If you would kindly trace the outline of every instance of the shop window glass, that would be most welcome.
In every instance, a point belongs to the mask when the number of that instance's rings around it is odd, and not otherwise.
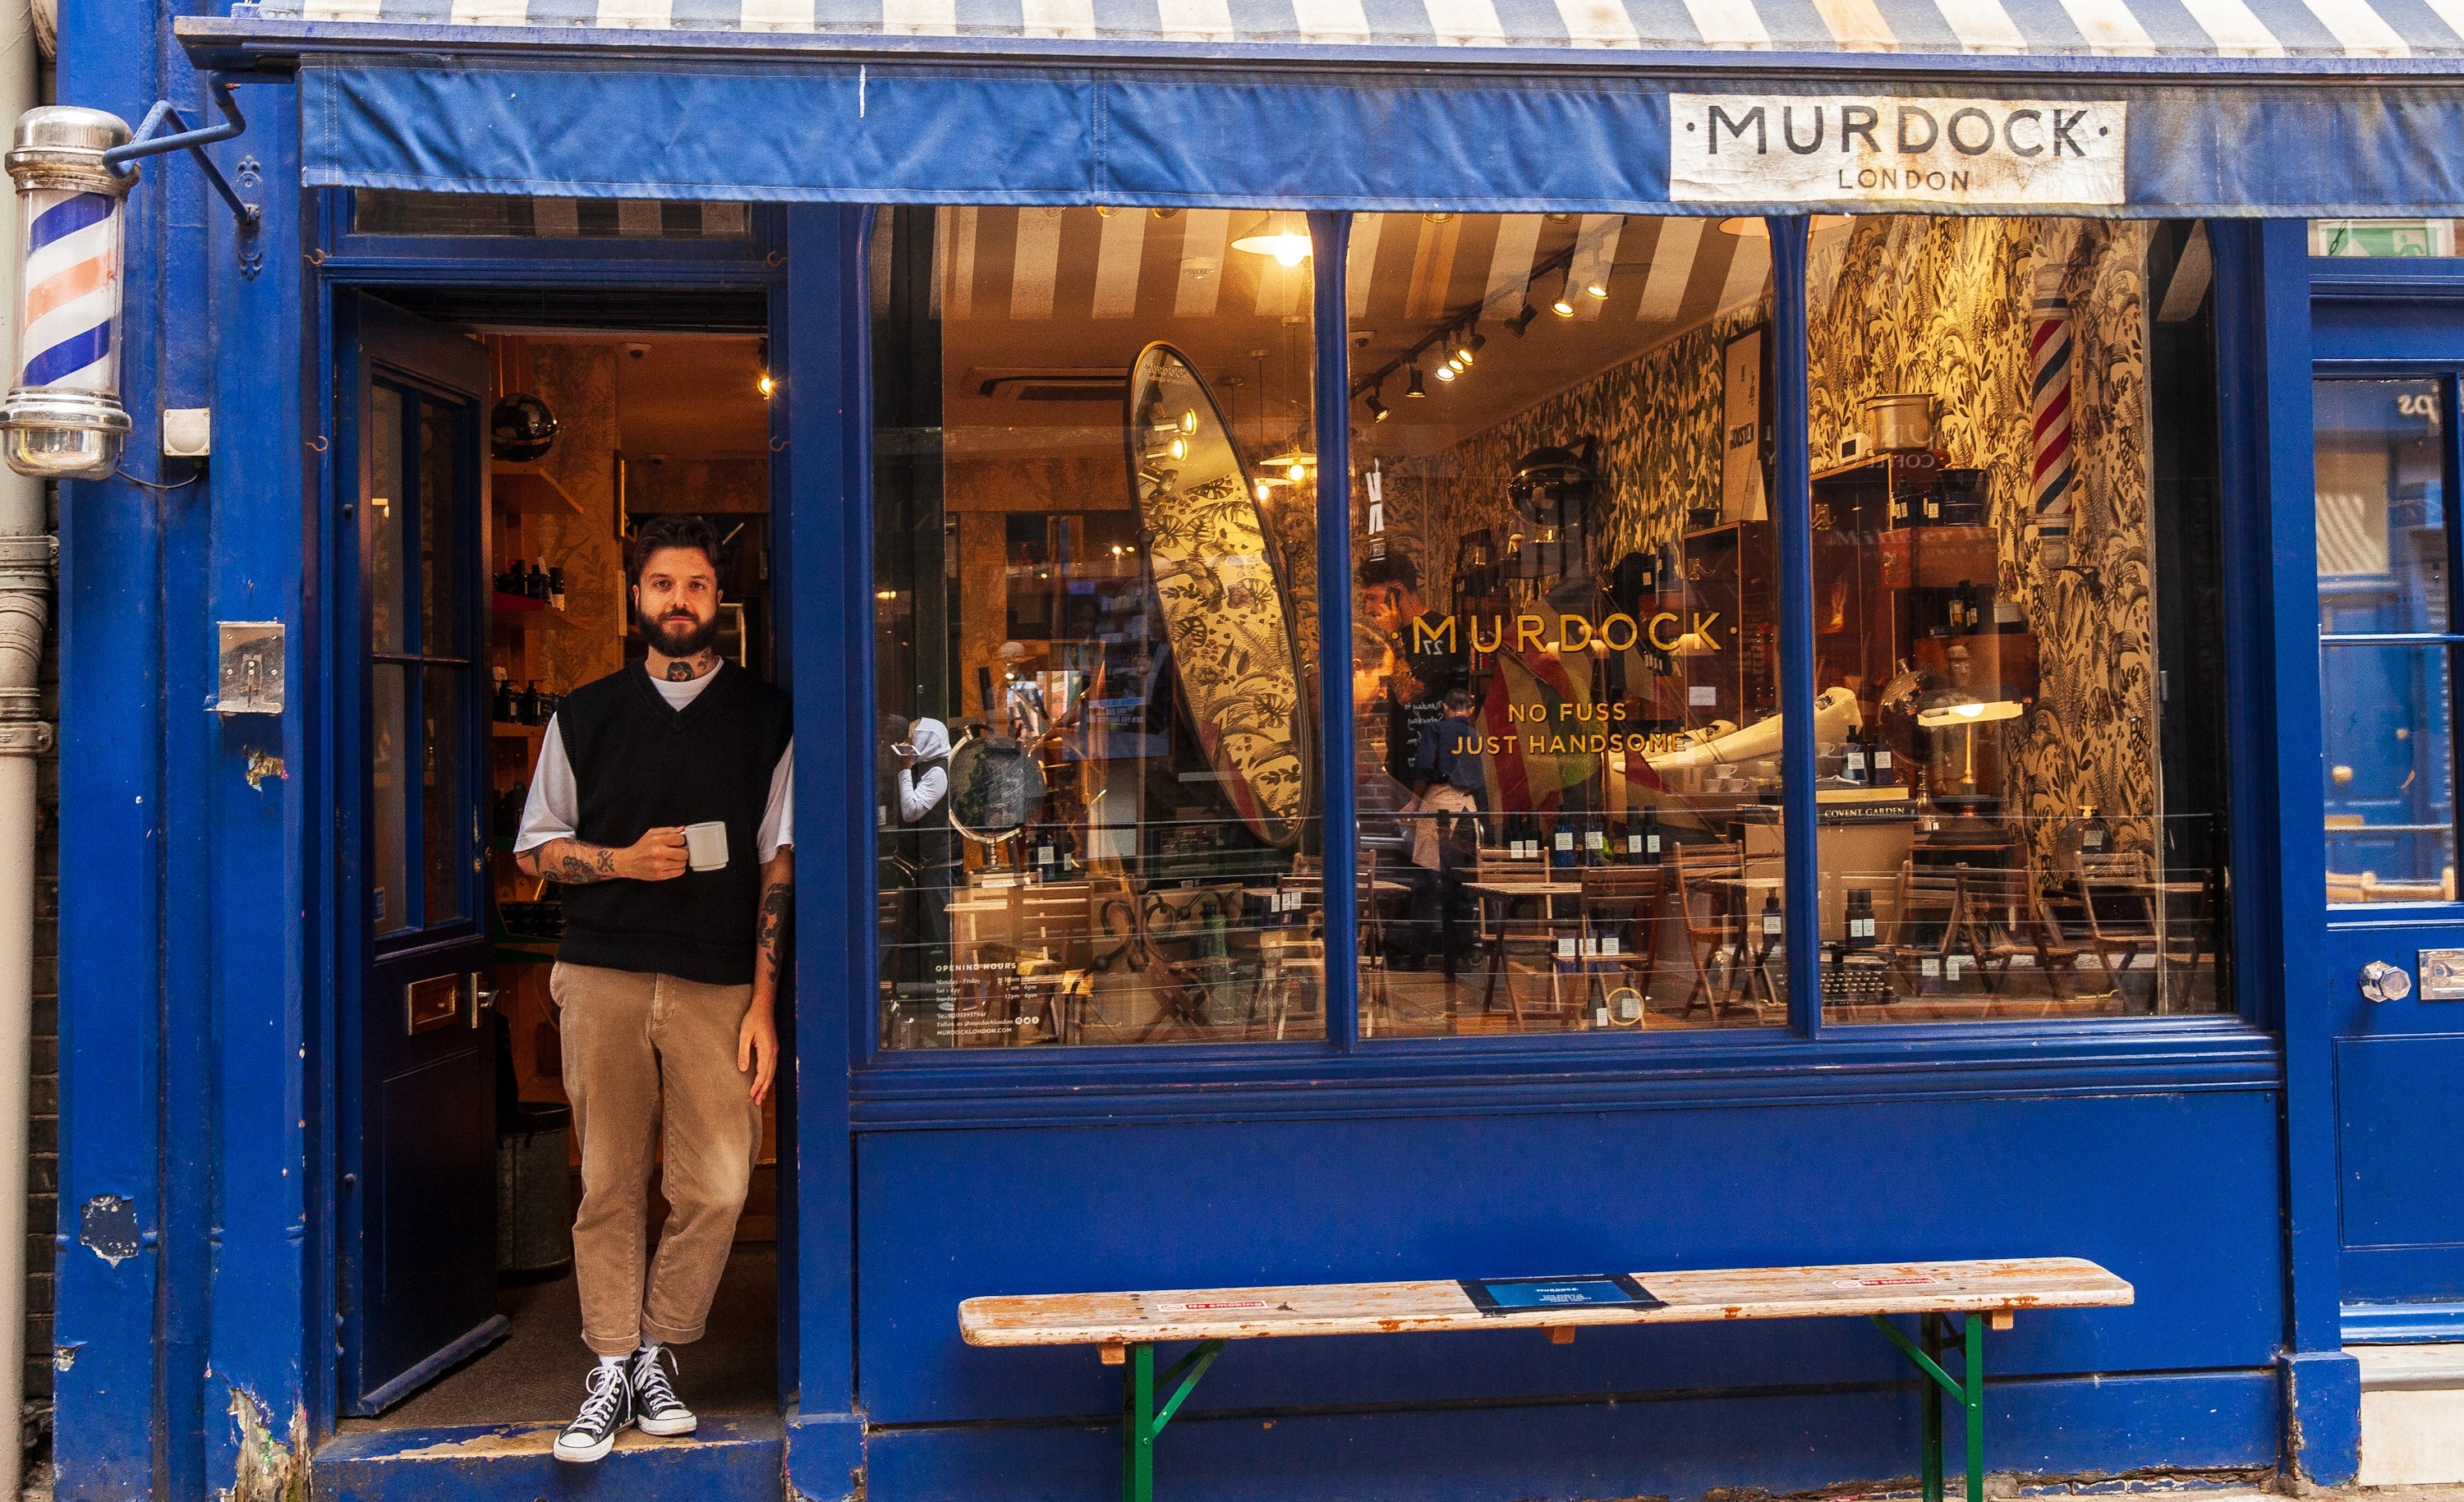
[[[2223,758],[2211,267],[2203,229],[2187,224],[1881,216],[1816,224],[1809,260],[1810,386],[1817,690],[1852,697],[1852,713],[1821,730],[1817,795],[1823,994],[1828,1016],[1844,1021],[1974,1020],[2207,1012],[2225,1009]]]
[[[1356,216],[1349,254],[1358,863],[1365,882],[1358,954],[1361,1029],[1372,1036],[1776,1025],[1786,1020],[1770,239],[1761,219],[1404,213]]]
[[[1265,210],[1029,207],[882,208],[871,240],[880,1044],[887,1049],[1286,1040],[1324,1036],[1323,911],[1317,793],[1312,268],[1304,216]]]
[[[358,189],[352,197],[352,227],[358,234],[577,239],[665,239],[746,240],[752,236],[749,206],[737,203],[647,200],[551,198]]]
[[[2327,898],[2338,904],[2455,900],[2453,649],[2449,644],[2452,540],[2447,507],[2446,424],[2450,420],[2451,385],[2443,379],[2321,381],[2314,384],[2316,500]]]

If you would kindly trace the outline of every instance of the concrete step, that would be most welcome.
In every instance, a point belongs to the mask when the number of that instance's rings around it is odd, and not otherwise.
[[[319,1502],[434,1502],[442,1496],[464,1502],[525,1501],[587,1494],[591,1502],[648,1502],[687,1498],[693,1502],[780,1502],[783,1491],[783,1429],[776,1418],[704,1418],[695,1436],[660,1440],[627,1430],[606,1459],[589,1466],[556,1461],[550,1448],[561,1426],[540,1424],[433,1428],[371,1428],[340,1434],[318,1450],[312,1462],[312,1489]]]
[[[2346,1350],[2360,1361],[2362,1393],[2361,1487],[2464,1485],[2464,1343],[2347,1346]]]

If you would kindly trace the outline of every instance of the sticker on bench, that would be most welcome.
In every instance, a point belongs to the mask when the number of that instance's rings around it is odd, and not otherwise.
[[[1267,1301],[1260,1299],[1246,1299],[1167,1303],[1161,1303],[1154,1306],[1158,1312],[1173,1313],[1201,1313],[1235,1310],[1263,1309],[1268,1307]]]
[[[1573,1307],[1650,1309],[1664,1307],[1664,1301],[1653,1296],[1636,1280],[1627,1274],[1583,1274],[1558,1277],[1517,1277],[1461,1280],[1465,1294],[1484,1314],[1500,1316],[1540,1310]]]
[[[1836,1280],[1834,1286],[1842,1289],[1937,1285],[1949,1280],[1930,1275],[1901,1275],[1862,1279],[1851,1279]]]

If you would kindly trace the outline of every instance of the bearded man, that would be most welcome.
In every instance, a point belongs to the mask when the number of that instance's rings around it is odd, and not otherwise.
[[[692,1433],[697,1419],[673,1392],[674,1347],[699,1339],[729,1253],[761,1136],[761,1104],[776,1073],[778,1039],[773,1009],[793,884],[792,729],[788,696],[715,654],[720,542],[699,517],[661,516],[645,520],[627,549],[634,620],[648,649],[645,661],[574,690],[546,728],[515,849],[519,870],[561,884],[565,925],[550,985],[562,1034],[562,1074],[582,1148],[583,1196],[572,1236],[584,1341],[597,1357],[579,1414],[555,1442],[560,1461],[599,1461],[627,1426],[659,1437]],[[647,1211],[661,1133],[668,1217],[646,1275]]]

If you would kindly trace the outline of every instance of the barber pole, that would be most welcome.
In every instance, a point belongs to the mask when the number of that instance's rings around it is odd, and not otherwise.
[[[125,197],[138,173],[121,175],[103,163],[103,152],[131,139],[126,122],[102,111],[51,105],[23,114],[5,165],[17,186],[21,278],[12,385],[0,412],[7,464],[20,474],[47,477],[106,477],[114,471],[131,421],[119,401],[119,383]]]
[[[2048,570],[2068,564],[2076,470],[2073,438],[2073,330],[2061,266],[2040,266],[2035,272],[2030,324],[2032,390],[2031,530],[2036,540],[2036,555]]]

